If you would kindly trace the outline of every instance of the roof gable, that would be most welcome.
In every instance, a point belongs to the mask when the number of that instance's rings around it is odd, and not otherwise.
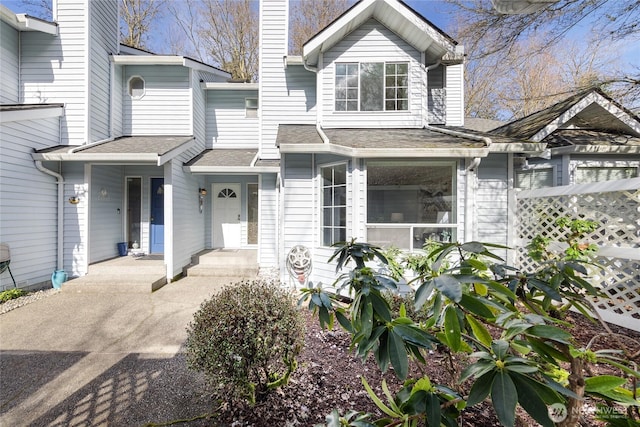
[[[593,89],[572,96],[547,108],[493,130],[492,133],[539,142],[558,130],[569,129],[584,129],[631,135],[640,137],[640,119],[628,110],[598,89]]]
[[[455,59],[462,56],[463,48],[453,39],[400,0],[361,0],[308,41],[303,46],[303,58],[306,64],[313,66],[317,65],[319,55],[333,47],[346,36],[372,18],[381,23],[406,41],[420,52],[426,52],[439,59],[448,54]]]

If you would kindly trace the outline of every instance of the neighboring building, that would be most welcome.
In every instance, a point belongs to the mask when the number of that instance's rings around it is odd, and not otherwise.
[[[547,148],[543,158],[537,157],[518,156],[515,160],[515,187],[527,189],[634,178],[640,176],[640,121],[638,117],[601,91],[594,89],[570,97],[550,107],[492,130],[492,134],[516,138],[546,144]]]
[[[509,190],[513,188],[513,158],[542,156],[547,144],[529,137],[482,133],[464,128],[463,47],[399,0],[361,0],[305,44],[302,56],[288,56],[288,0],[262,0],[260,7],[260,83],[230,83],[228,73],[185,57],[155,55],[118,44],[117,2],[57,0],[53,24],[1,9],[2,79],[0,198],[0,240],[12,246],[12,270],[21,287],[47,281],[53,270],[63,268],[71,277],[86,275],[90,264],[118,256],[117,243],[165,257],[167,279],[178,277],[193,255],[209,247],[255,249],[260,268],[277,269],[286,280],[285,258],[294,245],[306,245],[313,257],[312,281],[330,283],[335,279],[334,266],[326,264],[335,242],[351,238],[411,250],[421,248],[426,239],[508,243]],[[11,282],[2,275],[0,285],[7,288]]]

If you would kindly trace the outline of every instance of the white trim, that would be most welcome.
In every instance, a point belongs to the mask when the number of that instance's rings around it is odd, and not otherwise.
[[[50,22],[21,13],[17,14],[13,12],[2,4],[0,4],[0,19],[18,31],[34,31],[48,34],[56,36],[58,35],[58,26],[55,22]]]
[[[348,157],[371,158],[391,157],[394,158],[419,157],[441,158],[462,157],[485,157],[489,155],[490,148],[417,148],[409,149],[387,148],[380,149],[366,148],[351,148],[330,143],[314,144],[280,144],[280,153],[327,153],[340,155]]]
[[[53,105],[49,107],[36,107],[29,109],[25,109],[7,110],[0,112],[0,123],[4,123],[8,122],[17,121],[35,120],[58,117],[62,117],[64,114],[64,107],[61,105]]]
[[[92,78],[91,68],[92,60],[92,45],[91,41],[92,25],[92,2],[89,1],[84,11],[85,15],[83,24],[84,40],[85,44],[84,73],[85,95],[84,110],[84,134],[85,144],[93,142],[91,139],[91,130],[93,126],[91,113],[92,97],[92,86],[91,82]]]
[[[124,65],[173,65],[182,66],[196,70],[208,72],[224,78],[230,78],[231,74],[209,65],[204,64],[183,56],[171,55],[156,55],[150,54],[148,55],[111,55],[110,58],[113,63]]]
[[[234,174],[239,175],[267,173],[276,173],[280,172],[280,166],[228,166],[224,167],[216,166],[183,166],[184,170],[192,174],[205,174],[209,175]]]
[[[259,91],[259,83],[240,83],[218,82],[201,82],[200,87],[205,90],[234,90],[255,91]]]
[[[139,249],[145,251],[143,244],[143,221],[142,215],[144,211],[144,180],[142,175],[124,175],[124,194],[122,212],[123,212],[122,219],[123,241],[128,242],[128,232],[127,228],[128,218],[128,213],[129,189],[127,184],[129,179],[140,179],[140,220],[139,224],[140,230],[140,237],[138,242],[140,246]],[[149,248],[148,242],[145,242],[148,250]],[[146,250],[147,254],[150,251]]]
[[[127,81],[126,86],[127,93],[130,98],[134,100],[138,100],[143,98],[145,96],[146,92],[146,82],[144,78],[140,75],[131,75]],[[131,83],[133,79],[140,79],[142,82],[143,86],[142,90],[142,94],[140,96],[136,96],[132,95],[132,92]]]

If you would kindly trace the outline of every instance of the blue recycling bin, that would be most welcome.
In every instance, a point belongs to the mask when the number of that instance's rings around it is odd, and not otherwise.
[[[127,250],[127,243],[125,242],[119,242],[121,243],[117,243],[118,251],[118,252],[120,256],[126,256],[128,251]]]

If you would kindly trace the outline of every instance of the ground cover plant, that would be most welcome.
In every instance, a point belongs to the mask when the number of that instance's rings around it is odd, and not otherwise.
[[[24,296],[27,293],[23,290],[18,288],[13,288],[15,289],[10,289],[0,292],[0,303],[4,303],[4,302]]]
[[[410,261],[410,265],[421,267],[414,282],[413,311],[427,311],[426,320],[415,322],[402,304],[396,314],[384,294],[396,291],[402,265],[395,261],[385,274],[372,266],[374,260],[383,265],[389,265],[387,257],[377,247],[352,241],[337,247],[334,257],[339,272],[350,263],[356,264],[335,283],[338,288],[353,298],[348,304],[319,285],[306,288],[302,299],[316,313],[322,326],[331,329],[335,320],[351,335],[351,349],[363,360],[372,354],[382,373],[390,368],[404,386],[394,393],[382,382],[382,393],[376,392],[363,377],[363,388],[384,415],[376,416],[363,411],[333,411],[326,418],[327,425],[403,425],[456,426],[465,411],[489,401],[500,425],[515,426],[518,411],[525,411],[531,419],[543,426],[577,426],[580,422],[585,398],[595,399],[602,405],[597,414],[610,426],[638,426],[637,363],[638,341],[617,339],[610,330],[604,335],[613,336],[613,349],[595,349],[596,342],[604,336],[600,333],[587,343],[576,341],[565,318],[571,306],[589,317],[593,313],[585,295],[603,296],[588,280],[587,257],[592,248],[579,242],[580,235],[596,226],[582,220],[562,220],[567,229],[566,237],[567,249],[559,256],[549,256],[544,247],[547,242],[537,241],[540,268],[532,273],[524,273],[506,265],[490,251],[494,246],[477,242],[440,244],[425,255],[427,262]],[[409,370],[412,364],[429,366],[433,350],[466,362],[457,379],[443,384]],[[594,366],[608,365],[612,370],[604,374],[594,374]]]

